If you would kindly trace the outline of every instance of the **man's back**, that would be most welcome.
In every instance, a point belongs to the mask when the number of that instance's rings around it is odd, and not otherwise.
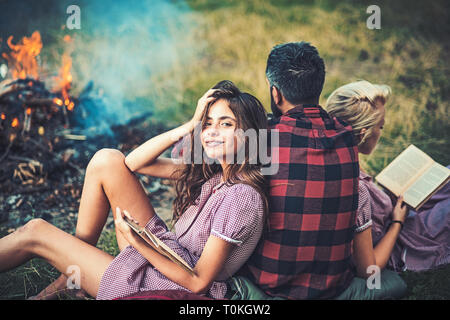
[[[270,211],[268,228],[247,265],[248,276],[269,294],[292,299],[318,299],[331,298],[345,289],[353,278],[350,268],[351,248],[358,198],[358,180],[359,171],[357,147],[350,127],[331,117],[319,106],[305,105],[293,108],[283,115],[271,120],[269,124],[271,129],[279,131],[279,146],[272,146],[272,152],[279,152],[279,169],[277,173],[268,177],[270,184]]]

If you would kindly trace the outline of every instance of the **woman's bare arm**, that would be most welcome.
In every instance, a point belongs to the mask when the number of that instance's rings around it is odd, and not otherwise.
[[[227,258],[231,251],[233,244],[212,235],[208,239],[201,255],[197,263],[194,268],[194,274],[190,273],[155,250],[144,240],[138,235],[132,231],[128,225],[124,222],[123,217],[125,214],[130,219],[134,220],[127,212],[117,209],[115,220],[116,228],[121,232],[128,242],[131,245],[139,251],[141,255],[147,259],[151,264],[169,279],[178,284],[190,290],[195,293],[205,293],[209,288],[223,267]]]
[[[169,148],[181,138],[187,134],[193,131],[195,126],[201,121],[201,117],[204,110],[208,103],[215,99],[211,96],[215,90],[210,89],[199,99],[196,110],[192,119],[188,122],[176,128],[152,138],[141,145],[128,154],[125,159],[125,163],[132,172],[136,172],[162,178],[172,178],[172,174],[179,168],[181,164],[177,163],[173,160],[168,158],[159,158],[162,153]]]
[[[205,246],[201,256],[194,269],[194,274],[190,273],[153,249],[143,239],[132,244],[151,264],[169,279],[186,288],[195,293],[201,294],[207,292],[212,283],[222,269],[233,245],[232,244],[214,236],[210,236]]]
[[[141,168],[135,171],[136,172],[142,174],[160,178],[168,179],[172,179],[177,178],[172,174],[179,169],[181,165],[181,162],[176,162],[176,160],[170,158],[160,157],[155,160],[149,165]]]
[[[179,139],[193,130],[193,125],[192,121],[190,121],[176,128],[161,134],[150,139],[135,149],[125,157],[125,163],[131,171],[149,175],[162,178],[170,178],[173,172],[177,170],[181,165],[169,158],[159,158],[161,154],[179,140]]]
[[[353,259],[357,269],[357,273],[359,277],[366,278],[370,276],[370,273],[367,273],[367,268],[372,265],[375,265],[382,269],[386,266],[395,243],[401,228],[400,224],[392,224],[388,231],[374,249],[372,241],[371,227],[355,235],[353,243]]]
[[[375,265],[382,269],[386,266],[391,254],[401,229],[401,224],[395,223],[390,225],[389,229],[383,237],[374,248],[372,240],[371,227],[355,235],[353,243],[353,259],[356,265],[358,276],[365,278],[371,275],[367,273],[367,267],[371,265]],[[392,213],[392,220],[399,221],[403,223],[405,220],[408,210],[406,206],[403,202],[403,196],[399,196],[399,197]]]

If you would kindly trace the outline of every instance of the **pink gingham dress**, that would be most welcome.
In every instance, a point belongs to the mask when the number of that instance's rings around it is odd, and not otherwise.
[[[372,227],[372,235],[373,239],[377,239],[381,238],[381,230],[379,230],[378,225],[373,223],[373,218],[377,219],[377,216],[384,216],[389,217],[391,212],[393,211],[393,206],[391,200],[388,195],[378,188],[372,180],[372,177],[361,170],[359,177],[359,198],[357,216],[356,227],[355,232],[358,233]]]
[[[175,225],[175,232],[169,231],[164,222],[156,215],[150,219],[146,226],[148,230],[155,234],[189,263],[193,268],[199,259],[209,236],[214,236],[234,244],[233,248],[220,273],[208,291],[207,296],[218,299],[224,298],[227,289],[225,280],[232,276],[247,260],[255,248],[262,233],[264,221],[263,214],[263,202],[260,194],[251,186],[244,184],[227,185],[221,181],[222,174],[216,174],[202,186],[201,193],[194,204],[187,209]],[[149,290],[189,290],[168,279],[148,262],[133,246],[127,246],[116,256],[103,275],[96,298],[100,300],[119,298]]]

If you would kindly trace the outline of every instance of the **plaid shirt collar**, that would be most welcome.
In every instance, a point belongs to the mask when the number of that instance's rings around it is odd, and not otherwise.
[[[288,110],[283,116],[289,116],[299,114],[304,114],[309,116],[309,117],[313,116],[318,117],[321,115],[327,115],[326,111],[319,105],[313,104],[300,104],[302,105],[298,105],[293,108]]]

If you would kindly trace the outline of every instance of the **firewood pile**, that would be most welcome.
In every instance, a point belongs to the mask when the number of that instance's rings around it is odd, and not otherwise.
[[[68,126],[67,109],[63,113],[56,103],[59,99],[48,91],[43,83],[28,77],[27,79],[18,79],[0,87],[0,160],[1,164],[0,171],[0,184],[2,192],[11,192],[15,190],[27,190],[22,187],[30,186],[41,186],[56,163],[50,160],[50,155],[58,145],[60,138],[59,130]],[[63,162],[69,163],[69,154],[61,155],[57,154],[56,158]],[[76,169],[80,169],[76,166],[72,165]],[[18,189],[18,185],[23,186]]]
[[[75,96],[71,95],[72,79],[71,69],[72,61],[69,51],[62,54],[61,67],[56,76],[48,77],[52,72],[47,70],[43,73],[39,61],[39,54],[43,46],[39,32],[35,31],[31,36],[14,43],[12,36],[7,39],[8,51],[1,54],[0,58],[8,63],[7,78],[0,83],[0,236],[6,235],[33,218],[43,218],[66,230],[73,231],[82,190],[86,166],[95,152],[102,148],[116,148],[126,154],[134,148],[153,136],[167,130],[164,124],[151,120],[150,113],[141,114],[124,124],[114,124],[114,117],[120,117],[120,113],[109,118],[108,105],[99,96],[94,89],[94,84],[90,82]],[[155,207],[170,217],[171,194],[163,191],[170,190],[170,182],[137,175]],[[73,39],[66,34],[63,41],[69,45]],[[1,64],[2,77],[5,77],[5,64]],[[88,130],[107,126],[107,130]],[[101,122],[96,116],[101,113]]]
[[[82,99],[71,97],[68,104],[73,103],[75,107],[69,110],[60,96],[47,90],[42,82],[32,79],[21,79],[9,83],[0,88],[0,164],[0,224],[7,227],[9,233],[32,218],[41,217],[68,229],[73,229],[79,204],[87,164],[96,151],[105,147],[118,149],[126,154],[137,146],[153,136],[167,130],[164,124],[149,120],[147,113],[131,120],[125,125],[111,125],[112,135],[105,134],[88,136],[77,133],[76,112],[83,112]],[[148,195],[156,200],[156,206],[166,207],[162,210],[170,211],[170,196],[163,193],[171,188],[169,182],[143,176],[139,176],[141,182]]]

